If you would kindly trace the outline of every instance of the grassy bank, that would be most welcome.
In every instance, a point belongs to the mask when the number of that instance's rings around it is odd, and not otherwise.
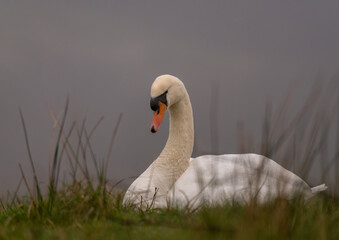
[[[335,200],[325,196],[320,196],[305,204],[299,199],[288,201],[280,199],[268,204],[259,206],[254,204],[244,206],[227,204],[221,207],[209,208],[203,208],[194,212],[188,212],[184,210],[169,209],[159,210],[134,210],[121,204],[123,195],[119,193],[108,193],[100,186],[95,189],[91,187],[76,184],[63,189],[54,195],[53,204],[48,196],[39,202],[34,202],[29,199],[9,204],[3,204],[0,214],[0,239],[227,239],[335,239],[339,239],[339,204]]]

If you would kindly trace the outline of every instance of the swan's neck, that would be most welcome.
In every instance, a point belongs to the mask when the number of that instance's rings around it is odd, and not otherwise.
[[[194,131],[193,114],[191,105],[190,100],[188,94],[185,97],[175,104],[168,109],[170,117],[169,120],[169,136],[166,144],[159,157],[155,160],[154,165],[158,168],[162,169],[163,175],[166,171],[166,184],[169,189],[162,189],[163,191],[169,190],[175,182],[189,166],[189,161],[193,150],[194,140]]]

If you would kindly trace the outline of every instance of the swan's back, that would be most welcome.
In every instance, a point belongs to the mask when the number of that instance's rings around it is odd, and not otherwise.
[[[227,154],[225,155],[206,155],[191,159],[189,168],[184,173],[176,182],[173,187],[167,195],[167,204],[182,206],[197,207],[204,203],[211,205],[223,204],[226,201],[234,201],[242,203],[246,203],[253,199],[260,203],[266,202],[274,199],[280,196],[288,198],[292,197],[296,193],[302,193],[307,197],[313,195],[310,187],[299,177],[281,166],[272,160],[263,156],[255,154]]]

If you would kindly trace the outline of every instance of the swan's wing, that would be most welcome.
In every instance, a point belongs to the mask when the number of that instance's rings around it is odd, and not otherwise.
[[[280,195],[290,197],[297,192],[312,194],[309,186],[300,178],[273,161],[263,156],[255,154],[228,154],[226,155],[206,155],[190,160],[190,166],[176,182],[167,196],[167,200],[171,204],[182,206],[188,205],[193,207],[201,205],[202,203],[215,204],[222,204],[225,200],[241,202],[247,202],[254,198],[261,203],[275,198]]]

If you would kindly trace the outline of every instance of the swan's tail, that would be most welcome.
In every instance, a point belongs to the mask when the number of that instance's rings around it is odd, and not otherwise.
[[[320,184],[322,185],[319,185],[315,187],[311,188],[312,194],[314,195],[322,191],[325,191],[328,187],[324,184]]]

